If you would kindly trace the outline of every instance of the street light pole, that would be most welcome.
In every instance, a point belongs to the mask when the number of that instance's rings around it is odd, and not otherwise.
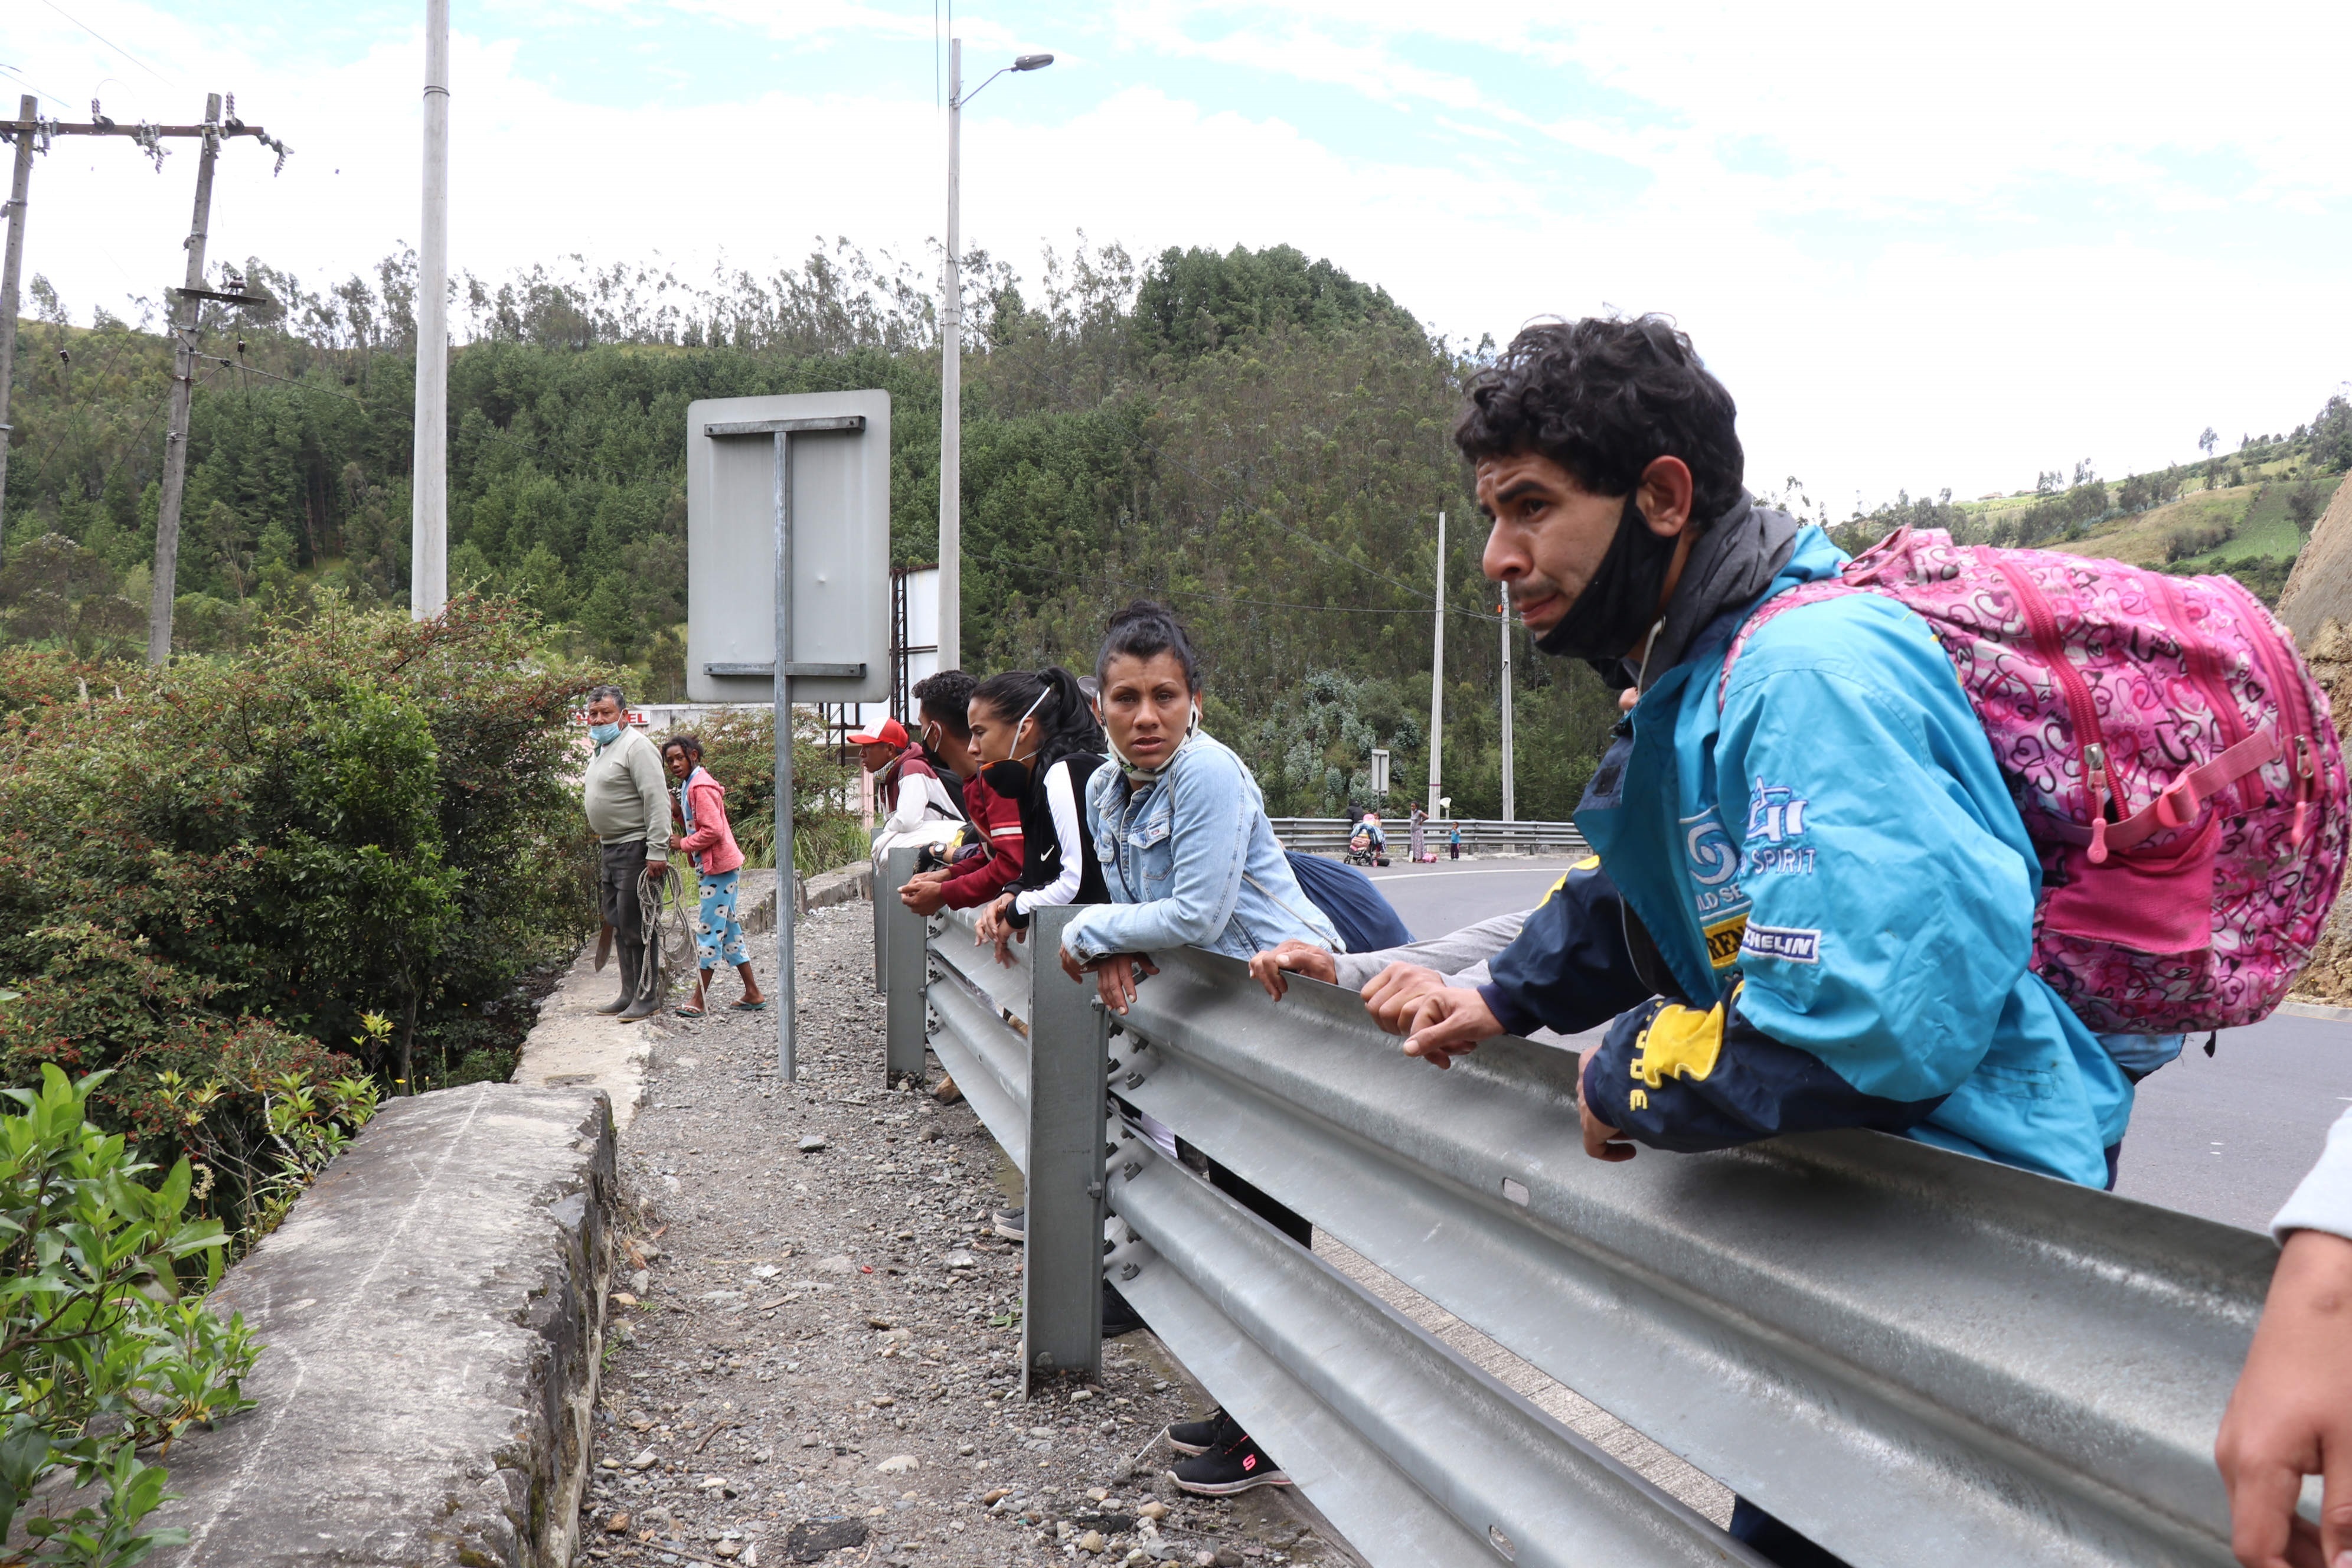
[[[960,262],[961,116],[963,105],[1005,71],[1025,72],[1043,68],[1055,61],[1051,54],[1025,55],[992,74],[968,96],[961,90],[961,38],[950,39],[950,66],[946,247],[941,310],[942,396],[938,550],[938,658],[940,669],[961,668],[961,309]]]
[[[960,269],[960,132],[961,107],[961,38],[950,40],[946,242],[942,305],[942,401],[938,538],[939,658],[941,670],[960,669],[961,459],[961,310]]]

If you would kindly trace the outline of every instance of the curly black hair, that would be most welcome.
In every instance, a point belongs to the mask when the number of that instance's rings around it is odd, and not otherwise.
[[[910,690],[923,714],[936,721],[958,740],[968,739],[970,733],[967,714],[968,702],[977,683],[974,678],[959,669],[940,671],[915,683]]]
[[[1693,518],[1706,527],[1732,508],[1741,496],[1745,456],[1735,430],[1736,406],[1730,394],[1703,365],[1689,339],[1669,318],[1653,314],[1631,319],[1595,318],[1539,323],[1522,330],[1493,364],[1474,375],[1453,438],[1471,462],[1535,450],[1557,462],[1589,491],[1614,498],[1633,492],[1648,463],[1664,455],[1680,458],[1690,468],[1695,482]]]

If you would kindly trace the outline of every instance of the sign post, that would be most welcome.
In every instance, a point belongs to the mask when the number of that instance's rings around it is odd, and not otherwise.
[[[773,703],[778,973],[775,983],[779,1070],[787,1080],[796,1078],[793,734],[793,701],[868,701],[888,695],[888,532],[889,400],[885,391],[861,391],[701,401],[688,408],[689,623],[688,696],[698,702],[767,699]]]

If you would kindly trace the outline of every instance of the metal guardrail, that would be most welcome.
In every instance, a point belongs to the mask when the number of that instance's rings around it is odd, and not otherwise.
[[[1465,850],[1475,853],[1520,853],[1533,855],[1582,855],[1589,852],[1585,839],[1572,822],[1506,822],[1491,819],[1431,819],[1424,826],[1424,848],[1444,855],[1450,828],[1461,827]],[[1271,818],[1274,832],[1286,847],[1296,851],[1335,855],[1344,853],[1354,826],[1346,818]],[[1408,855],[1410,822],[1402,818],[1382,821],[1390,857],[1400,863]]]
[[[904,916],[905,947],[929,953],[929,986],[891,990],[892,1034],[929,998],[929,1043],[1029,1180],[1028,1375],[1099,1370],[1097,1278],[1105,1268],[1160,1335],[1373,1563],[1753,1563],[1748,1552],[1128,1131],[1105,1127],[1102,1087],[1510,1351],[1802,1531],[1856,1566],[2231,1564],[2226,1500],[2210,1455],[2277,1254],[2269,1238],[1900,1139],[1859,1131],[1784,1138],[1738,1151],[1601,1164],[1580,1152],[1572,1054],[1522,1040],[1493,1041],[1444,1075],[1402,1057],[1348,992],[1299,981],[1277,1005],[1234,961],[1190,949],[1164,954],[1127,1017],[1111,1022],[1050,963],[1068,911],[1048,911],[1017,970],[983,973],[965,922]],[[1099,1257],[1106,1208],[1124,1240]]]

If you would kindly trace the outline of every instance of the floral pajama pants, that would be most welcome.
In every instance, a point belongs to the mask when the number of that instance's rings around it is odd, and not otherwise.
[[[743,933],[736,914],[740,870],[718,875],[701,873],[699,910],[695,932],[698,968],[708,972],[722,962],[731,967],[750,962]]]

